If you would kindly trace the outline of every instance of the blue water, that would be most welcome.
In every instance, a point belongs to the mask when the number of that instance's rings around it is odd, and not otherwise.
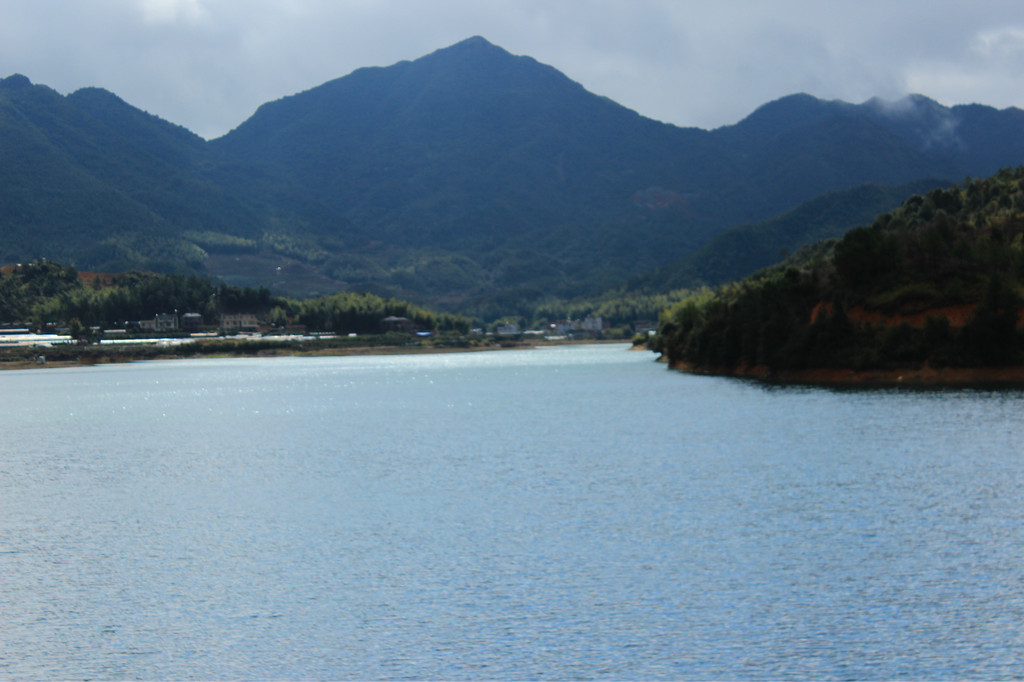
[[[994,679],[1024,677],[1024,391],[838,391],[815,388],[782,388],[671,372],[645,354],[614,345],[433,355],[202,360],[1,372],[0,381],[0,679],[130,679],[624,679]]]

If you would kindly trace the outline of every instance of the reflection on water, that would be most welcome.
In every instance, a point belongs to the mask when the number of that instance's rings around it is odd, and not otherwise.
[[[785,388],[674,373],[619,345],[536,350],[381,357],[208,360],[1,373],[0,430],[0,678],[691,678],[989,679],[1019,675],[1024,650],[1023,393],[1011,391],[837,391]]]

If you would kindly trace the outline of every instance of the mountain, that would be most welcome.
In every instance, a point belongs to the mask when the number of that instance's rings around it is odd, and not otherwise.
[[[717,235],[679,261],[634,279],[630,288],[652,291],[668,291],[718,285],[741,279],[759,270],[776,264],[781,257],[822,240],[839,238],[852,229],[870,222],[879,214],[897,207],[910,196],[925,193],[948,182],[925,179],[891,187],[869,184],[823,194],[786,213],[763,222],[736,226]]]
[[[870,183],[890,187],[927,178],[954,180],[1024,162],[1024,111],[973,106],[947,108],[918,95],[892,104],[874,100],[858,105],[795,95],[767,104],[736,125],[709,131],[657,122],[590,92],[553,68],[475,37],[412,61],[365,69],[262,106],[230,133],[210,142],[126,104],[111,93],[91,88],[64,96],[17,75],[0,82],[0,262],[47,256],[94,270],[136,267],[197,272],[238,284],[261,284],[286,294],[309,295],[354,288],[463,311],[486,305],[522,306],[552,295],[566,297],[593,293],[685,258],[713,238],[734,226],[767,221],[821,195]]]
[[[208,254],[187,236],[189,232],[219,231],[258,237],[261,229],[269,229],[274,207],[244,192],[233,192],[203,176],[209,154],[207,143],[187,130],[135,109],[111,93],[91,87],[64,97],[44,85],[34,85],[24,76],[13,76],[0,81],[0,199],[0,257],[8,263],[44,257],[104,271],[140,267],[161,270],[202,270]]]
[[[408,240],[417,245],[465,247],[466,239],[486,245],[560,223],[602,220],[630,212],[630,195],[671,177],[681,186],[695,186],[706,173],[683,162],[685,156],[699,151],[702,158],[713,150],[702,148],[705,131],[678,129],[647,119],[607,99],[593,95],[552,68],[525,57],[516,57],[478,37],[419,59],[385,68],[365,69],[306,92],[262,106],[253,117],[211,146],[230,158],[297,181],[328,202],[330,206],[375,227],[378,236]]]

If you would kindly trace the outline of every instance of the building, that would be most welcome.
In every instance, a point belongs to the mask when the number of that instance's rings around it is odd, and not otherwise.
[[[219,321],[219,327],[224,331],[228,332],[251,331],[258,331],[260,324],[259,320],[254,313],[236,313],[234,314],[221,314]]]
[[[156,332],[173,332],[178,330],[178,316],[174,313],[161,313],[154,316],[153,321],[145,320],[140,321],[140,328]]]
[[[183,331],[192,332],[200,331],[202,329],[204,320],[202,315],[198,313],[186,313],[181,316],[179,321],[180,327]]]
[[[548,332],[550,336],[559,337],[564,337],[569,335],[575,330],[575,325],[571,320],[562,319],[550,324]]]
[[[398,332],[413,333],[416,331],[415,324],[409,318],[394,316],[390,316],[383,318],[380,322],[380,328],[382,332]]]
[[[635,333],[649,335],[655,333],[658,327],[658,323],[656,321],[646,320],[636,320],[633,325]]]

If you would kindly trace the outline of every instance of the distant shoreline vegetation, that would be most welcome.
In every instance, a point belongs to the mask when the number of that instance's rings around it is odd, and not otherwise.
[[[227,337],[190,340],[180,344],[104,344],[80,345],[68,343],[46,347],[32,346],[0,347],[0,370],[42,367],[84,366],[154,360],[166,360],[232,357],[319,356],[370,355],[481,351],[505,349],[521,349],[554,343],[538,339],[497,338],[492,336],[419,338],[406,333],[389,332],[380,334],[312,339],[262,338],[233,338]]]
[[[164,335],[168,332],[244,332],[319,333],[371,335],[392,331],[427,332],[436,335],[466,335],[475,329],[497,333],[509,327],[519,333],[580,338],[627,339],[655,330],[660,311],[691,294],[686,289],[663,293],[643,293],[619,289],[597,297],[566,300],[551,296],[532,306],[515,297],[494,307],[490,319],[432,311],[400,299],[347,291],[301,300],[280,296],[264,287],[253,288],[219,284],[199,275],[161,274],[138,270],[112,274],[85,272],[47,260],[0,267],[0,335],[5,327],[24,328],[39,332],[69,334],[85,343],[111,337],[110,332],[129,336]]]
[[[871,225],[854,229],[843,238],[813,245],[776,266],[740,281],[686,299],[664,312],[651,345],[674,367],[698,372],[778,378],[848,381],[870,376],[882,381],[900,377],[939,381],[985,374],[965,370],[989,368],[988,378],[1022,381],[1011,369],[1024,366],[1024,167],[1004,170],[989,178],[913,196],[893,212],[880,215]]]
[[[376,334],[394,331],[468,334],[471,320],[451,313],[435,313],[398,299],[387,299],[368,293],[340,292],[332,295],[301,301],[274,295],[264,287],[255,288],[216,284],[202,277],[134,271],[115,274],[79,273],[75,268],[41,260],[26,264],[5,267],[0,270],[0,324],[43,331],[61,329],[83,343],[97,340],[104,330],[116,330],[142,334],[214,330],[255,331],[260,328],[345,334]]]
[[[519,324],[495,321],[490,334],[463,315],[431,312],[405,301],[363,293],[341,292],[328,296],[301,301],[273,295],[268,289],[219,285],[199,276],[165,275],[140,271],[112,274],[78,272],[75,268],[44,260],[0,268],[0,368],[117,362],[188,357],[431,352],[531,347],[539,344],[628,338],[627,329],[605,329],[599,317],[543,325],[546,331],[520,331]],[[642,307],[665,306],[670,297],[645,297]],[[548,308],[580,312],[592,310],[596,303]],[[636,301],[618,303],[631,312],[635,311]]]

